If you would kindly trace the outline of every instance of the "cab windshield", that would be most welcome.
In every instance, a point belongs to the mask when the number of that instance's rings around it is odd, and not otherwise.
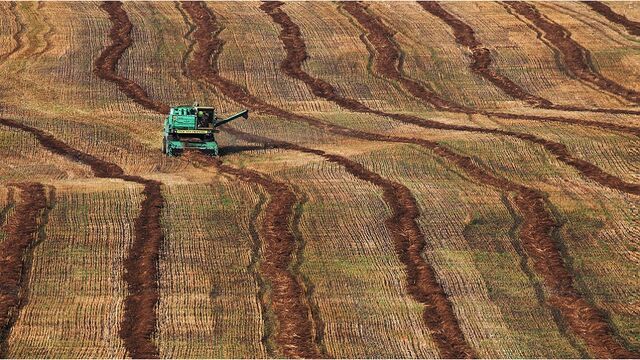
[[[199,128],[213,128],[215,122],[214,109],[194,109],[195,116],[196,114],[197,126]]]

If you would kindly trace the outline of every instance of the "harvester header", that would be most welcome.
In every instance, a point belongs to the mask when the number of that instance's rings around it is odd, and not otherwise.
[[[238,118],[242,117],[248,119],[248,110],[244,110],[227,118],[217,118],[214,107],[201,107],[196,103],[193,105],[184,105],[172,107],[164,123],[163,152],[170,156],[174,156],[185,149],[199,149],[211,154],[218,156],[218,145],[215,139],[214,133],[218,132],[218,127]]]

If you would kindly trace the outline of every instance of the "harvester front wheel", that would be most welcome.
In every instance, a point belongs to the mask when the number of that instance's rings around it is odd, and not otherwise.
[[[166,138],[163,137],[162,146],[162,152],[165,154],[167,154],[167,142]]]

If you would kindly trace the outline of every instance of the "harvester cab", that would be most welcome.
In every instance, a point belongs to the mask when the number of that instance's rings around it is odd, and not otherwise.
[[[162,149],[164,153],[170,156],[175,156],[185,149],[199,149],[211,154],[218,156],[218,146],[214,134],[219,131],[217,128],[222,125],[241,117],[248,119],[248,110],[242,111],[227,118],[217,118],[214,107],[201,107],[196,103],[191,106],[180,106],[172,107],[164,123],[164,133]]]

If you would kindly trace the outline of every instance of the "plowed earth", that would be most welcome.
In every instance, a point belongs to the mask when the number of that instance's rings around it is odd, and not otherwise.
[[[545,357],[556,351],[524,346],[551,333],[570,349],[557,349],[559,355],[611,358],[638,358],[632,315],[638,303],[624,304],[608,295],[634,293],[633,279],[608,279],[614,267],[626,275],[638,260],[628,236],[638,230],[631,218],[640,192],[633,158],[640,131],[637,106],[555,105],[553,93],[533,93],[524,80],[512,80],[498,66],[499,45],[477,35],[462,6],[420,1],[419,6],[440,21],[416,26],[441,27],[453,35],[450,46],[471,62],[459,68],[521,103],[517,112],[506,106],[478,109],[450,100],[434,80],[409,69],[439,60],[404,53],[407,38],[413,46],[431,48],[430,40],[395,31],[393,14],[380,13],[386,4],[350,2],[308,4],[309,14],[300,11],[303,4],[272,2],[245,4],[189,2],[172,4],[106,2],[96,5],[10,3],[0,7],[0,66],[8,79],[0,89],[4,99],[0,124],[5,162],[0,169],[6,200],[0,213],[0,352],[0,357],[48,357],[69,344],[50,336],[44,346],[19,324],[31,306],[47,306],[31,292],[32,272],[47,266],[49,253],[36,254],[47,230],[53,195],[44,190],[61,187],[91,199],[94,186],[122,187],[124,181],[140,185],[143,194],[139,210],[131,219],[133,242],[122,241],[130,225],[120,212],[115,218],[123,224],[116,239],[103,239],[123,248],[124,259],[99,267],[106,279],[114,274],[113,263],[125,271],[108,285],[124,295],[122,310],[109,310],[119,339],[100,338],[103,347],[117,347],[132,358],[251,356],[240,352],[243,331],[251,332],[255,347],[270,357],[323,358],[338,356],[343,335],[390,341],[386,355],[407,354],[453,358],[516,356]],[[152,116],[149,111],[130,117],[132,132],[125,135],[113,111],[143,107],[160,116],[168,113],[171,101],[183,101],[186,83],[206,98],[216,98],[227,108],[247,107],[257,122],[224,125],[227,137],[256,145],[228,146],[223,160],[188,151],[178,160],[132,153],[133,160],[113,156],[109,149],[121,150],[123,138],[143,149],[157,140],[136,128],[142,122],[160,135],[161,122],[138,121]],[[194,233],[210,228],[251,233],[250,252],[235,260],[249,265],[234,272],[255,280],[256,295],[222,292],[219,283],[241,284],[242,279],[219,279],[219,257],[236,256],[217,246],[228,238],[203,238],[206,249],[171,242],[179,259],[164,259],[165,234],[188,233],[190,217],[166,201],[206,183],[206,190],[236,180],[249,190],[215,198],[251,219],[203,217]],[[591,64],[590,53],[566,28],[546,17],[544,8],[521,2],[508,2],[501,10],[524,17],[558,53],[557,62],[575,77],[601,90],[596,94],[639,104],[639,93],[601,75]],[[357,200],[360,190],[383,206],[370,213],[385,216],[365,221],[360,208],[339,209],[350,218],[342,220],[331,208],[345,193]],[[638,23],[601,2],[584,5],[617,26],[616,34],[638,36]],[[229,315],[239,296],[247,296],[260,316],[239,318]],[[343,80],[326,72],[326,64],[310,55],[318,51],[341,60],[335,71],[348,71]],[[328,260],[316,238],[335,239],[345,258]],[[366,328],[352,319],[348,311],[368,314],[368,301],[382,309]],[[198,337],[188,326],[202,327],[199,316],[212,318],[214,339]],[[331,294],[331,301],[320,298],[334,278],[347,279],[347,293]],[[325,33],[316,10],[336,14],[334,33]],[[518,163],[520,148],[540,156],[533,169]],[[108,326],[87,312],[73,315],[87,320],[86,332]],[[84,291],[73,282],[86,275],[83,270],[60,279],[75,294]],[[499,306],[531,295],[539,308]],[[313,42],[326,36],[346,41],[324,50]],[[108,81],[113,94],[94,94],[92,81]],[[380,288],[362,284],[368,271],[380,272]],[[68,314],[52,314],[53,319],[37,319],[43,327],[60,325]],[[474,136],[496,144],[489,153],[475,150]],[[399,109],[414,106],[438,110],[438,118]],[[68,25],[68,15],[96,11],[94,17]],[[65,167],[69,160],[92,170],[82,177]],[[82,258],[91,263],[93,249],[73,243]],[[43,11],[59,12],[62,20],[30,16]],[[334,141],[326,144],[303,133],[310,129]],[[167,61],[166,69],[147,66],[151,56]],[[387,111],[389,91],[403,102]],[[93,357],[93,349],[77,348],[75,356]],[[386,252],[369,258],[369,247],[382,246]],[[306,190],[313,181],[321,182],[321,194]],[[375,220],[385,229],[383,236],[371,232]],[[537,319],[535,324],[515,323],[524,315]],[[43,154],[54,154],[41,166],[32,166]],[[360,46],[368,64],[350,53]],[[192,282],[197,290],[182,290],[180,281]],[[204,304],[208,310],[184,308],[187,304]],[[75,234],[57,229],[57,236],[73,238]],[[233,23],[241,15],[251,28]],[[69,210],[61,207],[56,218],[66,218]],[[504,274],[513,262],[519,274]],[[398,295],[381,294],[389,288],[398,288]],[[355,244],[351,232],[368,241]],[[406,305],[410,312],[401,312],[394,301]],[[505,236],[515,250],[498,242]],[[198,256],[212,257],[205,267]],[[46,126],[33,120],[46,115]],[[36,290],[51,286],[49,277]],[[76,54],[77,40],[87,41]],[[186,337],[167,340],[173,332]],[[347,355],[357,358],[366,353],[357,351]],[[64,91],[49,88],[52,80]],[[340,225],[327,229],[323,221]],[[602,260],[602,272],[592,264]],[[499,308],[485,314],[480,308]]]
[[[631,89],[625,87],[601,75],[591,64],[591,59],[590,52],[571,38],[571,33],[560,25],[542,16],[538,10],[534,5],[522,2],[505,2],[519,14],[523,16],[527,19],[536,27],[544,32],[544,37],[561,52],[568,69],[577,77],[582,80],[590,83],[605,91],[618,95],[633,103],[640,104],[640,93]]]
[[[614,11],[608,6],[605,3],[597,1],[584,1],[583,3],[590,7],[594,11],[605,17],[612,22],[619,24],[625,27],[629,34],[636,36],[640,36],[640,23],[629,19],[625,16]]]
[[[492,62],[492,58],[490,50],[482,46],[481,42],[476,37],[473,29],[467,24],[446,10],[436,2],[429,2],[421,1],[420,4],[426,11],[439,18],[452,28],[456,41],[461,45],[468,47],[471,53],[470,56],[472,60],[470,67],[472,71],[483,77],[512,97],[518,99],[525,101],[531,105],[542,108],[572,111],[584,111],[625,114],[640,114],[640,112],[620,109],[608,109],[586,108],[564,105],[558,105],[553,103],[547,99],[532,94],[528,92],[520,86],[491,68]],[[592,7],[600,9],[604,5],[600,3],[588,2]]]
[[[21,309],[28,300],[28,283],[29,265],[28,254],[33,248],[37,240],[37,233],[40,225],[39,220],[47,205],[47,201],[44,186],[38,183],[21,183],[15,185],[20,191],[20,200],[16,206],[15,211],[5,226],[6,238],[0,245],[0,357],[7,358],[7,343],[12,327],[16,321]]]

